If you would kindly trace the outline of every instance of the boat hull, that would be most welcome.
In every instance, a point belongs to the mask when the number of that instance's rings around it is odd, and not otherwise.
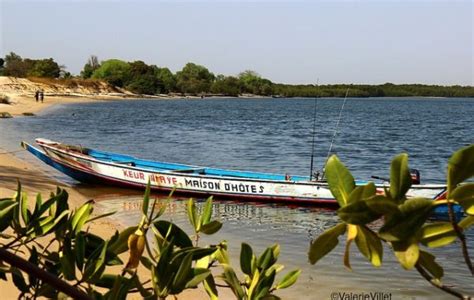
[[[273,174],[259,173],[245,173],[255,177],[261,176],[266,179],[236,177],[242,173],[235,170],[236,178],[231,176],[233,171],[214,169],[206,169],[211,173],[216,174],[220,172],[227,175],[203,175],[198,172],[198,168],[189,165],[190,170],[194,170],[192,174],[184,173],[183,165],[176,165],[182,169],[176,170],[156,170],[156,166],[152,167],[138,167],[133,163],[143,161],[120,155],[112,156],[120,161],[102,160],[81,151],[76,147],[71,149],[59,143],[46,140],[38,139],[37,142],[41,149],[35,147],[27,143],[22,143],[23,147],[45,163],[65,174],[81,182],[110,185],[121,187],[143,189],[149,182],[152,189],[157,191],[168,192],[173,190],[177,193],[202,197],[213,196],[224,199],[229,199],[245,201],[293,203],[299,205],[338,206],[337,202],[330,191],[327,183],[302,180],[297,176],[284,180],[271,180],[279,177]],[[441,199],[446,188],[442,185],[416,185],[408,191],[409,197],[424,197],[436,200]],[[377,185],[378,192],[382,194],[387,185]]]
[[[122,166],[94,161],[89,158],[71,155],[63,151],[52,148],[43,147],[44,151],[23,142],[23,147],[42,161],[61,172],[81,182],[112,185],[120,187],[144,189],[150,180],[150,185],[153,190],[167,192],[174,190],[176,193],[206,197],[211,196],[228,199],[267,202],[276,202],[304,204],[315,204],[331,206],[338,206],[327,186],[290,182],[277,182],[253,180],[245,180],[229,178],[207,177],[196,175],[183,175],[178,173],[164,172],[157,172],[134,168],[130,166]]]

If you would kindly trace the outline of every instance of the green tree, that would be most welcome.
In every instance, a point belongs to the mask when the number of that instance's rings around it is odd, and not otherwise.
[[[3,58],[0,58],[0,76],[3,76],[4,68],[4,62],[5,62]]]
[[[218,75],[213,83],[211,88],[211,92],[217,94],[221,94],[227,96],[238,96],[240,91],[240,83],[238,78],[231,76]]]
[[[27,64],[28,71],[27,75],[35,77],[43,77],[56,78],[60,77],[61,72],[61,68],[52,58],[48,58],[50,59],[30,60],[25,59],[25,63]]]
[[[82,71],[81,72],[81,77],[85,79],[90,78],[96,69],[97,70],[100,66],[100,64],[98,60],[98,57],[94,55],[91,55],[88,60],[86,64],[84,66]]]
[[[5,56],[5,60],[4,75],[7,76],[22,77],[26,77],[28,71],[27,67],[23,61],[23,59],[18,55],[13,52],[11,52]]]
[[[158,79],[155,75],[155,70],[156,66],[150,66],[146,64],[142,61],[134,61],[136,62],[129,63],[130,67],[130,79],[129,84],[125,87],[129,90],[135,93],[144,94],[156,94],[160,89],[160,83]]]
[[[158,93],[168,93],[177,91],[176,82],[176,78],[171,71],[167,68],[162,68],[156,67],[155,70],[155,75],[159,82],[159,89]]]
[[[196,94],[209,92],[211,85],[214,80],[215,76],[208,69],[203,66],[192,63],[187,63],[181,71],[177,72],[176,76],[177,80],[177,86],[179,90],[183,93]]]
[[[130,68],[131,70],[130,64],[121,60],[115,59],[108,59],[110,60],[103,61],[100,67],[93,72],[92,78],[102,79],[108,82],[113,85],[120,87],[124,87],[129,83],[130,79]]]
[[[238,75],[241,85],[241,92],[244,93],[250,93],[257,94],[258,92],[258,84],[261,79],[261,77],[257,72],[249,70],[245,70],[247,71],[242,72]]]

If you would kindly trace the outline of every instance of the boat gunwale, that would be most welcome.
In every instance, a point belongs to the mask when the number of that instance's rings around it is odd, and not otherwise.
[[[202,190],[188,189],[176,189],[176,192],[182,194],[189,194],[210,196],[212,195],[221,198],[230,198],[235,201],[238,199],[244,199],[249,202],[272,203],[279,203],[305,205],[312,205],[317,204],[325,206],[332,206],[337,205],[337,201],[332,198],[319,198],[299,196],[298,197],[290,196],[276,196],[272,194],[262,194],[258,195],[250,194],[244,194],[229,192],[211,192]],[[28,143],[22,142],[27,146],[32,148],[43,156],[66,168],[72,169],[76,172],[80,172],[89,176],[96,177],[101,180],[110,181],[123,184],[123,185],[134,188],[142,188],[146,186],[146,184],[137,182],[129,181],[96,172],[88,172],[74,165],[71,165],[64,161],[50,156],[45,152],[40,149],[35,147]],[[152,190],[166,191],[168,192],[174,190],[174,188],[161,186],[151,185]]]
[[[184,177],[204,178],[217,180],[246,181],[270,183],[290,184],[299,185],[317,186],[318,187],[329,188],[328,183],[327,182],[323,182],[300,180],[296,181],[263,179],[245,177],[218,175],[211,175],[187,173],[176,172],[163,170],[161,171],[122,164],[115,162],[106,162],[89,155],[53,146],[56,145],[64,145],[60,143],[51,141],[56,144],[52,145],[46,143],[37,141],[38,146],[39,145],[64,154],[94,162],[124,169],[128,169],[150,173],[154,173]],[[409,189],[445,189],[447,185],[443,184],[413,184]],[[385,188],[390,187],[390,183],[374,183],[377,188]],[[201,166],[189,165],[182,164],[180,165],[196,168],[206,168]],[[357,183],[364,184],[374,181],[368,181],[361,180]],[[227,170],[225,171],[245,172],[247,171],[231,170]],[[132,156],[129,156],[133,159],[140,160]],[[31,144],[24,142],[32,147],[34,147]],[[91,150],[98,151],[93,149],[88,148]],[[159,162],[163,164],[167,162]]]

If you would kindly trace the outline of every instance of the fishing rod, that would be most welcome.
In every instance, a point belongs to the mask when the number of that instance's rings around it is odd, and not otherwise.
[[[340,110],[338,118],[333,136],[331,142],[327,155],[323,169],[323,171],[321,179],[323,179],[325,175],[325,166],[327,162],[332,151],[332,150],[336,136],[337,135],[340,122],[342,115],[343,110],[346,103],[347,98],[349,89],[347,89],[346,92],[343,103]]]
[[[313,121],[312,140],[311,160],[310,165],[310,174],[309,179],[311,182],[313,175],[313,166],[314,158],[315,138],[316,125],[317,107],[317,96],[319,88],[319,78],[317,79],[317,83],[316,85],[317,91],[315,99],[314,108]]]

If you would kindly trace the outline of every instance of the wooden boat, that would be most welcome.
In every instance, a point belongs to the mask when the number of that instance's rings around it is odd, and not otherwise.
[[[337,205],[336,201],[332,195],[326,182],[310,181],[308,176],[292,176],[278,174],[240,171],[144,160],[130,156],[105,152],[82,147],[63,144],[45,139],[36,139],[39,149],[23,141],[23,147],[44,162],[65,174],[81,182],[109,184],[125,187],[144,188],[150,180],[151,189],[168,192],[174,189],[178,193],[206,197],[211,195],[219,198],[266,202],[279,202],[316,205]],[[442,199],[446,189],[445,185],[433,184],[414,184],[408,193],[408,197],[425,197],[433,199]],[[381,192],[389,183],[384,183],[375,185]],[[357,185],[367,184],[367,181],[357,181]]]

